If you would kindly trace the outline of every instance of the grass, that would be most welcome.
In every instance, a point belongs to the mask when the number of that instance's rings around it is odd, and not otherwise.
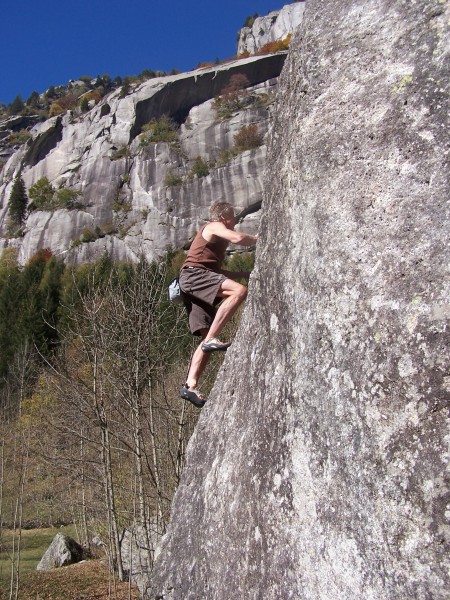
[[[134,588],[129,588],[129,584],[114,582],[107,568],[100,559],[87,561],[46,572],[37,572],[36,567],[56,533],[60,532],[75,538],[75,532],[73,526],[44,529],[22,530],[22,545],[20,567],[20,588],[17,600],[101,600],[112,599],[121,600],[138,598],[138,591]],[[11,566],[10,557],[12,547],[13,535],[12,530],[3,530],[0,551],[0,600],[7,600],[9,596]]]
[[[73,526],[66,526],[68,527],[22,530],[20,574],[36,570],[37,565],[56,534],[59,532],[75,538],[75,530]],[[9,581],[11,568],[11,554],[13,543],[13,530],[4,529],[2,533],[2,538],[0,541],[0,589],[2,589],[2,585],[5,580]]]

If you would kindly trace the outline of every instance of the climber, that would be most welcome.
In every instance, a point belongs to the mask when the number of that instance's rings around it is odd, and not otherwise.
[[[199,378],[206,366],[211,352],[227,350],[231,343],[221,342],[218,337],[223,328],[229,321],[246,297],[248,288],[234,280],[244,278],[248,280],[250,272],[231,272],[220,269],[229,243],[245,246],[252,246],[257,242],[257,236],[235,231],[236,219],[233,207],[229,203],[219,202],[212,205],[210,209],[210,221],[200,229],[193,241],[187,256],[181,268],[179,279],[181,289],[186,297],[185,305],[188,313],[190,330],[195,335],[200,336],[202,340],[192,357],[186,382],[180,391],[180,397],[188,400],[198,407],[202,407],[206,400],[196,389]],[[215,306],[223,299],[219,307]]]

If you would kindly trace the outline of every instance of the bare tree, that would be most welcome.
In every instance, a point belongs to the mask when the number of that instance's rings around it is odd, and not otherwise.
[[[165,530],[171,499],[179,477],[181,454],[178,447],[186,442],[196,420],[195,413],[186,409],[172,388],[172,399],[168,401],[167,382],[180,359],[185,362],[190,340],[187,336],[183,312],[174,309],[167,301],[165,264],[151,265],[143,261],[124,275],[113,268],[107,282],[100,287],[93,276],[87,290],[79,291],[77,307],[69,312],[69,326],[58,366],[53,365],[52,384],[59,399],[58,410],[53,415],[54,425],[69,442],[65,445],[75,453],[76,446],[83,451],[64,458],[76,474],[76,484],[81,487],[81,513],[83,523],[78,524],[87,538],[88,503],[95,495],[88,488],[98,485],[98,474],[102,483],[103,508],[108,525],[108,551],[120,580],[125,577],[120,550],[124,527],[139,526],[144,533],[149,565],[153,560],[155,541]],[[173,455],[178,456],[178,462],[171,460]]]

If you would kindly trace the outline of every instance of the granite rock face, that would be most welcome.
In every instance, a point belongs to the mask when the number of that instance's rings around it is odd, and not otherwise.
[[[160,530],[157,519],[153,518],[147,524],[147,532],[142,525],[137,525],[131,528],[127,528],[124,532],[121,544],[121,554],[123,563],[123,567],[129,579],[137,586],[139,590],[143,590],[151,572],[151,559],[157,546],[161,539]]]
[[[17,116],[12,116],[0,122],[0,161],[3,162],[10,158],[13,153],[19,149],[20,144],[16,143],[10,141],[11,135],[25,129],[30,128],[38,122],[38,116],[29,116],[15,115]]]
[[[138,86],[123,98],[120,89],[110,93],[95,108],[84,114],[69,112],[37,125],[31,130],[32,139],[12,155],[0,174],[0,236],[8,231],[8,202],[15,177],[20,169],[27,189],[45,176],[56,190],[62,188],[76,192],[82,208],[31,212],[25,224],[23,237],[14,239],[0,238],[0,249],[12,245],[18,249],[20,263],[26,263],[39,249],[49,248],[56,254],[76,263],[97,258],[107,251],[116,259],[134,260],[142,254],[152,259],[166,252],[168,248],[179,248],[185,245],[208,216],[209,206],[216,201],[231,201],[239,213],[253,215],[247,229],[258,227],[258,220],[253,217],[260,209],[262,198],[262,180],[265,163],[266,145],[232,155],[234,137],[243,126],[255,125],[263,139],[270,127],[277,81],[286,57],[286,52],[243,59],[210,68],[150,80]],[[235,111],[225,119],[218,119],[212,103],[234,75],[246,75],[253,103]],[[142,146],[142,128],[148,121],[167,115],[180,125],[177,145],[162,142]],[[199,177],[191,172],[197,156],[210,165],[209,175]],[[167,176],[172,173],[183,179],[181,185],[167,185]]]
[[[254,54],[268,43],[284,39],[298,28],[302,21],[305,7],[305,1],[301,0],[284,6],[281,10],[272,11],[266,16],[259,17],[255,19],[251,27],[245,27],[241,29],[238,42],[238,54],[242,54],[246,52]]]
[[[186,469],[174,500],[171,523],[162,542],[145,598],[178,600],[209,599],[396,600],[448,599],[449,565],[448,481],[444,478],[448,457],[448,415],[450,382],[448,374],[449,316],[448,182],[449,6],[448,1],[358,0],[310,0],[281,78],[279,104],[268,152],[265,195],[256,262],[241,326],[189,444]]]

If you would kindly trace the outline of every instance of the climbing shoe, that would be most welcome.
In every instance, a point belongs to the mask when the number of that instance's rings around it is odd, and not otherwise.
[[[217,338],[211,338],[203,343],[201,348],[203,352],[225,351],[231,346],[231,342],[226,343],[221,341]]]
[[[180,394],[179,394],[181,398],[189,401],[198,408],[202,408],[207,401],[202,398],[197,390],[190,390],[187,382],[180,390]]]

